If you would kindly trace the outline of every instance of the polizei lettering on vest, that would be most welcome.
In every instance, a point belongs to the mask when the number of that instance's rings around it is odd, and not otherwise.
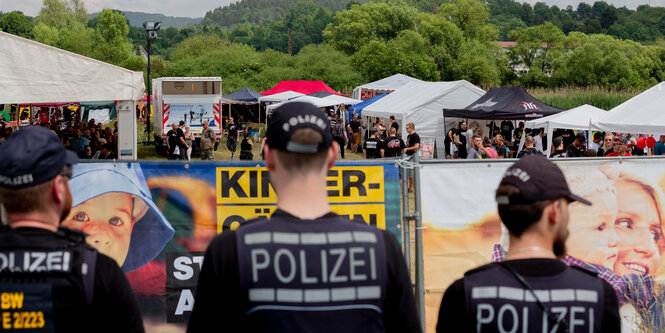
[[[483,332],[484,328],[491,329],[496,328],[499,332],[522,333],[534,332],[549,333],[553,333],[558,331],[560,325],[551,320],[543,311],[529,311],[528,306],[521,306],[517,304],[506,303],[499,306],[487,303],[479,303],[476,307],[476,332]],[[569,326],[570,332],[575,332],[582,328],[587,327],[589,332],[594,332],[594,311],[593,307],[576,306],[555,306],[550,309],[555,318],[561,322],[566,321]],[[540,324],[536,327],[529,327],[529,323],[533,324],[537,322],[533,319],[536,318]]]
[[[0,272],[4,271],[15,272],[67,272],[71,271],[71,264],[72,254],[68,251],[52,251],[48,252],[38,251],[15,251],[13,252],[0,252]]]

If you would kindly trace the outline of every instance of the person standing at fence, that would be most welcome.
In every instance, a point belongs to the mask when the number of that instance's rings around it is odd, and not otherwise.
[[[367,139],[363,147],[364,157],[368,159],[373,159],[382,158],[384,155],[383,145],[383,141],[378,137],[379,129],[375,127],[370,129],[370,138]]]
[[[180,155],[179,147],[178,140],[179,142],[178,135],[178,127],[176,123],[172,123],[172,129],[167,132],[168,157],[170,159],[178,159]]]
[[[407,139],[407,147],[405,150],[406,155],[413,156],[420,148],[420,139],[419,135],[415,131],[415,124],[411,122],[406,124],[406,130],[408,134]],[[414,192],[414,169],[407,169],[407,176],[408,180],[409,191]]]
[[[203,130],[201,136],[200,142],[201,150],[201,160],[214,160],[214,156],[213,151],[216,140],[216,135],[213,129],[210,128],[208,122],[202,122]]]
[[[195,139],[194,134],[190,129],[190,126],[185,126],[184,138],[187,147],[186,152],[186,156],[188,161],[191,160],[191,153],[193,148],[192,146]]]
[[[403,140],[397,136],[396,129],[391,127],[390,132],[390,137],[384,140],[384,148],[383,146],[384,153],[384,157],[394,157],[401,156],[404,152],[406,146]]]
[[[308,103],[290,102],[278,107],[268,125],[265,152],[266,163],[277,198],[277,209],[268,220],[247,221],[234,231],[225,231],[213,239],[205,254],[194,305],[188,325],[188,332],[206,332],[221,325],[229,332],[421,332],[408,271],[399,245],[393,235],[386,231],[332,213],[327,198],[326,178],[336,159],[339,148],[333,139],[329,123],[316,107]]]
[[[577,267],[568,266],[559,259],[566,254],[565,243],[568,236],[569,203],[576,202],[591,205],[586,199],[571,193],[563,173],[557,166],[542,156],[526,156],[508,168],[496,192],[499,215],[503,224],[509,230],[510,246],[506,261],[485,265],[466,272],[464,278],[455,281],[446,291],[442,299],[436,332],[621,332],[617,297],[612,286],[593,273]]]
[[[243,133],[243,139],[240,144],[241,148],[240,155],[240,160],[252,160],[253,158],[253,153],[252,151],[253,147],[253,143],[252,139],[249,135],[249,131],[247,131]]]
[[[467,154],[467,159],[480,159],[487,158],[490,154],[483,145],[482,138],[480,135],[474,135],[470,138],[472,147],[468,149]]]
[[[0,283],[0,292],[2,296],[2,331],[87,332],[144,332],[143,326],[136,299],[126,278],[114,260],[98,252],[85,242],[86,234],[59,226],[69,212],[72,202],[68,179],[72,176],[72,165],[78,163],[78,158],[64,147],[55,134],[44,128],[29,125],[9,137],[0,148],[0,200],[6,211],[8,224],[0,227]]]
[[[344,154],[346,144],[348,141],[348,137],[347,137],[345,128],[341,119],[338,119],[336,115],[333,115],[331,122],[331,130],[335,141],[339,144],[341,157],[343,159],[345,156],[345,152]]]

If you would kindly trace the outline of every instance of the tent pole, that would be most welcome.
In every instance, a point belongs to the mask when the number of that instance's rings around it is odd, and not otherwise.
[[[261,123],[260,115],[261,111],[261,104],[259,101],[258,116],[258,134],[259,132],[258,137],[259,141],[261,141],[260,127]]]

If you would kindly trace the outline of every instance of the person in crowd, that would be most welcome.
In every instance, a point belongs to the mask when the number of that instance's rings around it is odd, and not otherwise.
[[[501,134],[505,141],[506,141],[510,142],[512,137],[512,133],[514,129],[514,125],[512,121],[507,120],[503,120],[500,125],[501,130]]]
[[[536,149],[535,146],[535,141],[533,136],[529,135],[525,137],[525,139],[524,148],[518,153],[516,157],[518,158],[522,158],[526,156],[533,155],[542,155],[542,152]]]
[[[353,153],[359,153],[358,149],[361,144],[361,139],[362,139],[361,135],[362,121],[359,117],[358,114],[354,114],[352,119],[348,126],[349,133],[352,133],[352,138],[351,149]]]
[[[84,233],[60,226],[63,218],[69,214],[72,200],[69,183],[72,173],[72,166],[79,162],[74,153],[65,149],[57,136],[45,128],[37,126],[27,126],[11,136],[0,148],[0,199],[7,215],[7,225],[0,227],[0,252],[5,260],[0,268],[0,287],[2,291],[3,317],[3,330],[22,329],[21,323],[31,323],[52,332],[88,332],[92,329],[98,332],[143,332],[144,328],[136,299],[126,278],[114,260],[87,245]],[[7,306],[6,294],[21,294],[21,305],[17,308]],[[47,258],[40,261],[34,258]]]
[[[603,134],[600,132],[595,132],[592,137],[592,141],[589,143],[588,148],[590,150],[594,150],[597,152],[599,149],[602,143],[603,138]]]
[[[661,135],[656,143],[656,144],[653,149],[653,155],[664,155],[665,153],[665,135]]]
[[[604,156],[609,157],[623,157],[632,156],[631,154],[627,152],[628,144],[629,142],[626,136],[622,135],[618,135],[614,137],[613,152],[609,153]]]
[[[534,130],[535,131],[534,135],[532,135],[534,139],[534,145],[535,149],[536,149],[542,153],[543,151],[544,153],[543,144],[543,129],[539,128]]]
[[[571,129],[558,129],[554,131],[554,137],[560,137],[563,139],[563,143],[566,148],[575,141],[575,132]]]
[[[180,153],[179,148],[179,144],[178,127],[176,123],[172,123],[172,129],[168,131],[166,135],[167,137],[167,143],[168,149],[169,159],[179,159]]]
[[[187,150],[191,147],[187,144],[185,134],[185,122],[180,120],[177,131],[178,137],[178,143],[180,155],[179,158],[181,160],[187,160]]]
[[[86,145],[90,145],[87,139],[83,137],[82,136],[82,131],[78,128],[74,130],[74,136],[72,140],[71,141],[71,147],[72,149],[77,155],[83,151]]]
[[[631,137],[629,141],[630,141],[630,146],[629,144],[630,149],[629,153],[633,156],[644,156],[644,149],[640,149],[637,145],[637,140],[635,137]]]
[[[488,137],[484,137],[483,140],[483,147],[484,147],[487,154],[487,158],[491,158],[495,159],[498,158],[498,154],[496,150],[492,147],[492,144]]]
[[[193,148],[193,144],[195,140],[194,133],[190,130],[190,126],[185,126],[184,139],[185,139],[186,147],[186,156],[188,161],[192,160],[191,159],[191,155]]]
[[[575,137],[575,139],[572,144],[570,144],[567,148],[567,152],[566,150],[567,157],[581,157],[585,156],[583,154],[585,149],[586,139],[584,133],[580,132]]]
[[[474,122],[470,123],[470,127],[466,130],[464,134],[466,138],[466,151],[468,152],[470,148],[474,148],[473,136],[476,135],[476,131],[478,130],[478,123],[474,121]]]
[[[201,147],[201,160],[214,160],[214,156],[213,151],[216,140],[216,135],[213,129],[208,126],[210,125],[206,122],[203,122],[202,125],[203,129],[201,135],[200,143]]]
[[[345,151],[344,147],[345,147],[348,139],[344,125],[342,119],[337,119],[337,115],[333,115],[331,123],[331,128],[334,140],[339,144],[341,157],[342,159],[345,158]]]
[[[488,158],[490,155],[486,148],[483,146],[482,137],[479,135],[473,135],[471,138],[472,146],[467,152],[467,159],[481,159]]]
[[[400,123],[396,122],[394,114],[389,117],[390,125],[389,123],[389,128],[395,128],[396,132],[399,133],[399,124]]]
[[[113,144],[106,144],[102,146],[101,152],[99,158],[100,159],[115,159],[117,155],[114,154],[114,149],[112,145]]]
[[[494,138],[494,144],[493,148],[497,153],[497,158],[501,159],[510,157],[508,155],[508,149],[505,145],[504,143],[504,139],[503,135],[500,134],[496,134]]]
[[[253,146],[253,142],[249,135],[249,131],[245,131],[243,134],[243,140],[242,140],[240,145],[241,149],[240,154],[240,160],[252,160],[253,158],[253,151],[252,153]]]
[[[567,265],[559,259],[566,254],[566,240],[568,236],[569,204],[575,202],[591,205],[589,201],[578,195],[572,193],[561,170],[554,164],[541,156],[526,156],[511,166],[505,174],[496,192],[499,216],[509,235],[509,247],[504,261],[488,264],[466,272],[464,278],[455,281],[445,292],[441,304],[436,332],[476,332],[532,331],[536,328],[556,332],[560,327],[567,328],[574,327],[573,331],[596,332],[621,332],[618,299],[612,286],[595,274],[574,266]],[[595,295],[594,300],[575,297],[555,300],[549,297],[545,300],[543,291],[547,291],[548,296],[565,289],[576,290],[583,294]],[[566,309],[567,314],[577,309],[591,315],[577,318],[555,315],[554,307]],[[510,312],[511,316],[501,316],[508,309],[521,309]]]
[[[584,151],[583,156],[584,157],[597,157],[597,151],[592,149],[588,149]]]
[[[613,151],[614,135],[610,132],[606,132],[604,136],[603,144],[599,147],[598,152],[598,156],[603,158],[606,154],[614,152]]]
[[[518,124],[518,127],[514,130],[513,134],[513,138],[516,143],[518,143],[520,142],[525,130],[524,127],[524,122],[520,121]]]
[[[412,156],[417,153],[420,148],[420,139],[419,135],[415,131],[415,124],[411,122],[406,124],[406,131],[408,134],[407,136],[406,147],[404,151],[407,156]],[[407,178],[409,179],[408,183],[408,187],[409,191],[413,192],[414,188],[414,173],[413,169],[407,169]]]
[[[458,123],[452,128],[447,132],[446,137],[444,141],[446,156],[447,159],[451,159],[453,150],[452,145],[456,142],[456,138],[454,137],[458,136],[461,130],[461,123]]]
[[[403,140],[397,136],[397,131],[395,128],[391,127],[389,131],[390,133],[390,137],[383,141],[383,145],[384,157],[399,157],[404,153],[406,146]]]
[[[291,102],[277,108],[268,125],[265,152],[266,165],[277,197],[277,209],[268,220],[254,220],[243,223],[235,231],[226,231],[212,240],[205,254],[199,278],[194,307],[188,323],[188,332],[207,332],[221,322],[227,331],[272,332],[422,332],[416,311],[409,274],[402,256],[401,248],[392,234],[364,223],[354,222],[331,212],[326,191],[326,176],[335,163],[339,147],[333,139],[329,123],[315,107],[308,103]],[[297,120],[313,118],[317,121],[309,122]]]
[[[380,130],[376,127],[370,128],[370,137],[365,142],[363,148],[364,157],[367,159],[373,159],[380,158],[384,157],[383,142],[378,136]]]
[[[467,144],[466,133],[468,126],[467,122],[463,120],[460,124],[460,130],[459,134],[454,141],[456,145],[457,149],[457,158],[460,159],[466,159],[467,155]],[[455,136],[452,137],[455,138]]]
[[[227,128],[227,147],[231,152],[231,159],[235,159],[235,155],[237,144],[239,140],[239,128],[237,124],[235,124],[233,117],[229,117]]]
[[[83,152],[79,154],[79,158],[82,159],[91,159],[93,158],[93,154],[91,145],[86,145]]]

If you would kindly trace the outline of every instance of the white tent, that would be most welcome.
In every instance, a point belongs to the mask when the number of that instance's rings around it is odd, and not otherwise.
[[[136,158],[136,138],[135,103],[143,97],[145,86],[142,72],[136,72],[10,34],[0,31],[0,44],[2,48],[0,55],[0,86],[2,90],[0,97],[0,104],[64,103],[71,102],[117,101],[119,135],[118,140],[119,158]]]
[[[324,107],[330,105],[325,101],[321,98],[306,95],[302,95],[302,96],[278,103],[269,105],[266,108],[269,115],[275,109],[287,103],[294,102],[304,102],[312,104],[319,108]]]
[[[525,128],[545,128],[545,133],[547,133],[547,142],[545,147],[545,153],[548,157],[553,138],[553,129],[560,129],[588,130],[590,119],[601,117],[607,114],[607,111],[587,104],[581,106],[549,116],[525,122]],[[520,149],[523,145],[524,135],[522,137],[522,142],[520,142]]]
[[[593,117],[590,122],[591,127],[607,131],[623,133],[635,133],[657,135],[661,135],[665,134],[665,81],[647,90],[614,108],[601,117]]]
[[[258,98],[259,102],[281,102],[289,100],[297,97],[304,96],[304,94],[292,91],[286,91],[279,93],[275,94],[261,97]]]
[[[425,82],[402,74],[396,74],[391,76],[354,88],[353,95],[355,99],[365,100],[374,97],[383,93],[390,93],[412,82]]]
[[[372,104],[368,105],[363,111],[362,116],[387,118],[394,115],[397,121],[402,122],[400,128],[403,138],[407,136],[405,123],[413,122],[417,133],[421,136],[429,136],[436,137],[438,157],[445,156],[444,145],[445,135],[443,113],[443,108],[464,108],[476,100],[486,92],[465,80],[447,82],[412,82]]]
[[[346,97],[338,95],[333,94],[322,98],[322,99],[326,104],[327,102],[326,106],[341,105],[339,104],[349,105],[353,105],[363,102],[360,100]]]

